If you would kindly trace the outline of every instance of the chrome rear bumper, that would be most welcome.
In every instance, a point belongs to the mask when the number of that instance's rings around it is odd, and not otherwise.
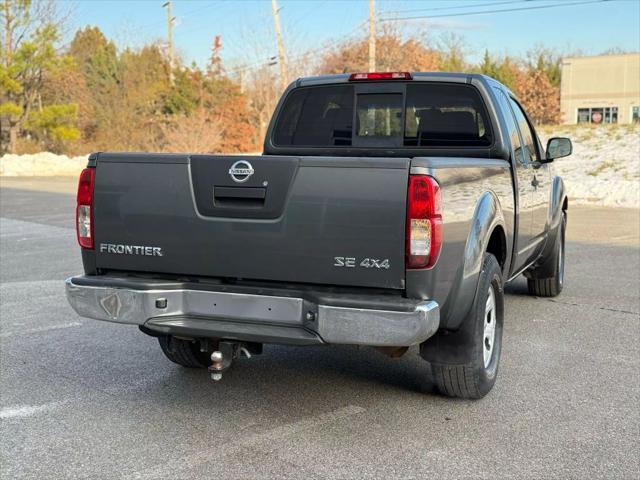
[[[282,296],[175,288],[161,288],[167,284],[158,281],[158,288],[147,282],[144,289],[128,288],[110,284],[107,278],[102,284],[82,285],[85,276],[66,279],[66,293],[69,303],[80,316],[106,321],[138,325],[157,333],[201,337],[209,337],[270,343],[301,344],[352,344],[378,346],[409,346],[423,342],[437,331],[439,324],[439,308],[435,301],[417,302],[410,311],[363,308],[319,304],[294,296]]]

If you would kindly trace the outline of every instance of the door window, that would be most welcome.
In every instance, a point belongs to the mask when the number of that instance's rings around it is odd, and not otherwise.
[[[525,164],[525,161],[520,138],[517,127],[506,96],[502,90],[495,89],[501,108],[504,113],[504,117],[507,125],[508,133],[515,160],[521,164]]]
[[[527,161],[539,161],[539,157],[537,151],[535,138],[536,136],[525,116],[523,111],[518,103],[511,98],[509,98],[516,120],[520,130],[525,148],[524,149],[525,156]]]

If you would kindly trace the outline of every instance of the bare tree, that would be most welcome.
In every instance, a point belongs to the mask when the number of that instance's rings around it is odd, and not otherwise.
[[[71,9],[61,10],[55,0],[2,0],[0,7],[0,19],[2,30],[2,51],[4,64],[8,67],[12,59],[13,53],[19,48],[20,44],[37,30],[47,25],[52,25],[59,33],[64,33],[64,28],[71,14]]]
[[[202,109],[200,109],[188,116],[177,116],[168,124],[163,126],[164,140],[165,144],[162,150],[170,152],[213,153],[218,152],[221,142],[223,134],[220,122],[213,119]]]
[[[441,67],[443,71],[463,72],[468,70],[469,66],[465,60],[467,53],[468,46],[464,38],[458,34],[451,32],[446,32],[440,36],[438,43],[438,50],[440,50],[442,55],[442,63]]]
[[[264,139],[270,118],[275,108],[280,92],[276,76],[274,72],[267,66],[250,72],[249,71],[246,91],[250,102],[250,106],[257,124],[258,140]]]

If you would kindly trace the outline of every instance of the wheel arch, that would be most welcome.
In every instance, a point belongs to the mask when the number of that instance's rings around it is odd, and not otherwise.
[[[485,253],[488,251],[496,256],[504,275],[504,269],[510,265],[511,250],[507,235],[507,230],[504,217],[498,197],[491,191],[485,191],[479,198],[470,224],[462,259],[458,267],[458,271],[447,300],[453,306],[442,327],[448,329],[457,329],[473,306],[477,293],[478,282]]]
[[[502,224],[497,224],[494,228],[489,237],[485,251],[494,255],[496,258],[504,274],[505,265],[507,265],[507,243],[505,230]]]
[[[566,192],[564,183],[561,177],[556,175],[553,179],[552,184],[551,196],[548,215],[549,232],[555,231],[560,221],[562,212],[566,212],[568,208],[568,198]]]
[[[563,216],[568,211],[568,197],[565,191],[564,182],[560,176],[555,176],[553,180],[551,196],[551,200],[549,208],[547,236],[544,247],[533,267],[535,268],[548,270],[548,267],[543,267],[546,261],[553,251],[556,243],[556,238],[560,229]]]
[[[469,361],[472,354],[474,310],[477,302],[480,276],[485,255],[488,251],[496,257],[505,278],[504,269],[509,267],[511,260],[511,244],[508,240],[505,219],[498,197],[491,191],[485,191],[478,200],[470,226],[457,281],[454,285],[447,301],[455,305],[439,331],[420,346],[421,357],[432,363],[457,364]]]

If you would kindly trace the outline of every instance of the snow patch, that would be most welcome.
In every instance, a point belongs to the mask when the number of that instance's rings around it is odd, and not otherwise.
[[[607,206],[640,207],[640,126],[620,126],[603,127],[545,127],[540,133],[542,144],[546,145],[547,139],[553,137],[570,137],[573,144],[573,152],[571,156],[556,160],[551,165],[554,171],[563,178],[569,197],[569,203],[592,204]]]
[[[88,159],[88,155],[72,157],[64,155],[59,155],[49,152],[42,152],[35,154],[28,154],[22,155],[6,154],[0,158],[0,176],[14,177],[35,176],[72,176],[77,177],[82,169],[86,167]]]

